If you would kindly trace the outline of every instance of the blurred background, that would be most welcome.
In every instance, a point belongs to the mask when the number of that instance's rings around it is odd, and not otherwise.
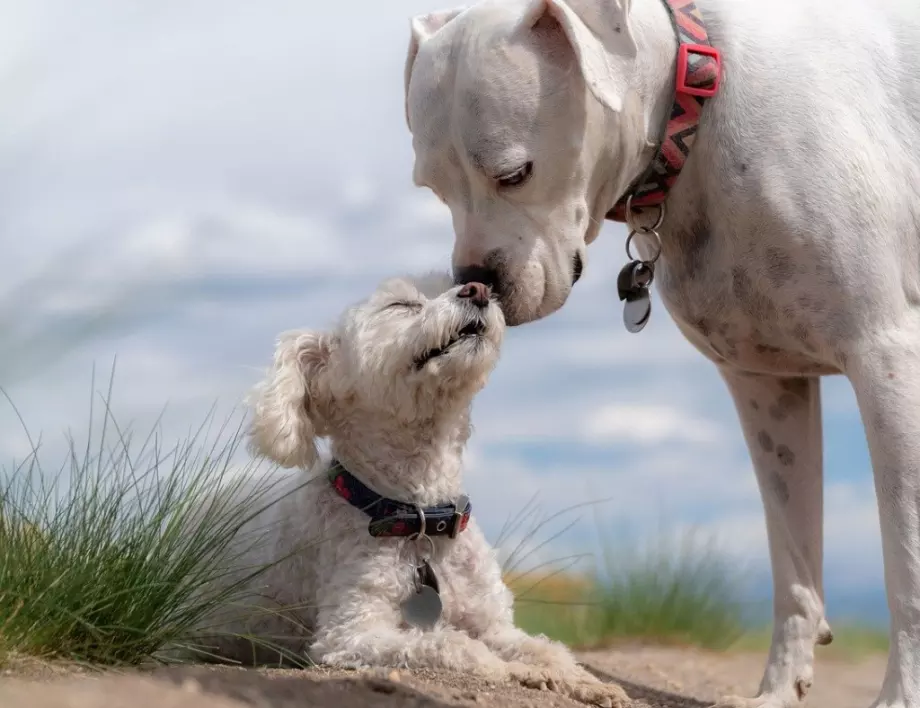
[[[164,437],[194,429],[213,406],[229,413],[269,362],[275,336],[286,328],[328,325],[345,305],[367,293],[379,279],[401,272],[448,266],[453,236],[448,211],[432,195],[411,185],[412,149],[403,114],[403,67],[410,15],[441,7],[433,0],[316,2],[196,0],[146,2],[3,0],[0,8],[0,258],[6,275],[0,283],[0,384],[14,402],[0,405],[0,458],[9,471],[31,451],[20,415],[49,466],[67,453],[65,432],[85,436],[94,368],[96,389],[104,389],[116,358],[113,406],[118,421],[149,429],[161,415]],[[597,505],[573,513],[574,524],[538,551],[549,558],[578,554],[612,542],[628,547],[656,537],[702,532],[753,579],[750,594],[769,597],[769,565],[760,498],[732,405],[716,370],[684,341],[657,300],[650,325],[639,336],[625,333],[615,289],[626,234],[620,224],[608,224],[590,251],[586,272],[563,311],[544,321],[510,330],[502,361],[474,409],[475,434],[467,454],[468,490],[480,522],[492,539],[534,497],[545,515],[588,501]],[[826,456],[826,583],[830,614],[875,623],[886,619],[876,507],[864,435],[850,387],[844,379],[827,379],[824,386]]]

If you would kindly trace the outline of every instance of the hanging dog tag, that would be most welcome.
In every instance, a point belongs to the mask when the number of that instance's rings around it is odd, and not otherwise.
[[[623,315],[624,325],[629,332],[636,333],[642,330],[647,323],[651,312],[651,301],[649,290],[654,274],[651,265],[642,261],[633,260],[625,265],[618,274],[617,283],[619,299],[625,302]]]
[[[649,319],[651,311],[651,300],[647,290],[643,290],[642,292],[630,297],[625,303],[623,315],[624,324],[627,330],[631,333],[638,333],[644,328]]]
[[[428,562],[424,561],[415,571],[415,579],[416,591],[402,603],[401,608],[403,619],[410,625],[424,630],[428,630],[434,627],[441,615],[443,607],[439,592],[439,585],[433,570]]]

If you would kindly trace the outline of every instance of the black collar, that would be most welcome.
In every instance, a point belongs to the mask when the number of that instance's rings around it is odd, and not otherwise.
[[[421,533],[423,520],[417,506],[383,497],[369,488],[344,468],[339,461],[333,460],[327,474],[334,489],[345,500],[371,517],[368,529],[371,536],[378,537],[412,536]],[[467,497],[461,496],[459,503],[420,508],[424,518],[424,536],[447,536],[454,538],[467,527],[471,514],[472,507]]]

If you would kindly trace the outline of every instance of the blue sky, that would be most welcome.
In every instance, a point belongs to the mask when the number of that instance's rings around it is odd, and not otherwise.
[[[62,454],[65,428],[80,436],[85,424],[92,366],[103,380],[117,355],[114,407],[118,420],[149,428],[168,402],[163,432],[177,436],[201,420],[217,400],[220,411],[232,408],[268,363],[275,334],[290,327],[323,326],[387,275],[448,266],[452,235],[448,211],[433,196],[411,185],[411,145],[403,114],[403,67],[410,15],[441,6],[429,0],[228,3],[224,0],[161,0],[139,3],[0,0],[0,75],[4,119],[0,123],[0,257],[6,268],[1,309],[0,378],[34,434],[43,432],[45,460]],[[473,409],[476,431],[468,453],[468,485],[481,523],[491,536],[536,493],[546,514],[585,501],[600,501],[609,540],[624,542],[698,527],[740,563],[762,573],[768,568],[763,516],[755,482],[729,397],[713,367],[683,340],[657,300],[651,324],[638,336],[624,332],[615,287],[625,236],[622,226],[609,223],[591,249],[584,278],[563,310],[545,321],[510,330],[501,364]],[[877,518],[866,445],[852,393],[844,379],[825,380],[827,581],[832,613],[847,612],[858,601],[880,607],[882,577]],[[593,550],[597,533],[590,511],[581,522],[542,551],[552,557]],[[11,462],[29,449],[10,407],[0,407],[0,457]]]

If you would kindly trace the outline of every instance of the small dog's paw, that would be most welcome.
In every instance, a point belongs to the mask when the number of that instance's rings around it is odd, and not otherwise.
[[[507,671],[508,677],[526,687],[541,690],[545,690],[558,691],[558,686],[557,675],[552,671],[544,667],[540,667],[522,663],[523,662],[510,662],[507,666]]]
[[[541,637],[531,637],[520,644],[519,649],[522,662],[545,668],[565,672],[577,670],[577,662],[569,649],[563,644]]]
[[[546,690],[561,694],[583,703],[604,708],[629,708],[632,704],[631,700],[623,689],[618,684],[602,682],[592,675],[579,667],[572,671],[558,672],[546,668],[528,665],[515,662],[510,665],[509,675],[526,687],[542,690]]]
[[[356,652],[348,651],[339,651],[323,654],[315,658],[309,657],[318,665],[337,669],[352,670],[359,670],[367,668],[371,666],[367,660]]]
[[[617,684],[597,681],[579,681],[568,685],[570,689],[565,693],[570,697],[583,703],[610,708],[629,708],[633,703],[623,688]]]

